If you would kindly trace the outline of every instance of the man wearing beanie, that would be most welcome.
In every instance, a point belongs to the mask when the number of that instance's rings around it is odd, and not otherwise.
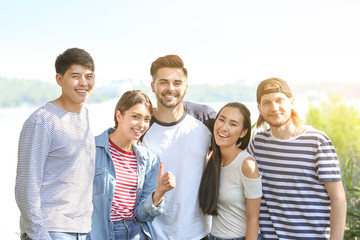
[[[257,133],[248,146],[248,152],[255,157],[262,178],[263,194],[260,211],[260,229],[264,239],[343,239],[346,215],[346,201],[340,173],[339,162],[333,144],[326,134],[310,126],[304,125],[294,107],[294,99],[287,83],[279,78],[270,78],[261,82],[257,89],[257,98],[259,113],[257,128],[267,123],[270,127],[264,131]]]

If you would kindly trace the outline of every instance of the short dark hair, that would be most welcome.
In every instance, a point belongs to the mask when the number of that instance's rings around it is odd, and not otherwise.
[[[78,48],[70,48],[66,50],[56,58],[55,65],[56,73],[58,73],[62,76],[65,76],[64,75],[69,68],[74,64],[83,66],[88,69],[94,72],[95,68],[95,67],[93,59],[89,53],[82,49]]]
[[[115,124],[115,128],[117,128],[118,124],[117,118],[116,117],[116,113],[118,109],[122,115],[123,114],[129,109],[135,105],[140,103],[145,105],[151,114],[152,114],[153,110],[153,107],[151,101],[147,95],[141,91],[139,90],[131,90],[124,93],[119,100],[115,108],[114,118]]]
[[[181,68],[184,73],[185,77],[187,77],[187,70],[184,66],[184,62],[183,61],[179,56],[175,55],[165,55],[167,56],[160,57],[155,60],[152,64],[150,69],[150,73],[153,79],[153,81],[155,80],[158,69],[166,67],[171,68]]]

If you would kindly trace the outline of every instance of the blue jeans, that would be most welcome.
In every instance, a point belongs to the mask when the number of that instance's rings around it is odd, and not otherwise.
[[[210,235],[209,240],[244,240],[247,238],[245,237],[236,238],[226,239],[214,237],[213,235]],[[262,240],[262,237],[260,233],[259,232],[258,239],[258,240]]]
[[[126,220],[115,222],[113,224],[114,226],[115,240],[146,240],[147,238],[145,234],[143,232],[141,228],[140,224],[137,224],[135,219],[129,219],[131,220]]]
[[[81,233],[72,233],[54,232],[49,232],[49,234],[52,240],[86,240],[86,238],[87,234]],[[26,235],[28,234],[24,233],[21,236],[21,240],[32,240]]]

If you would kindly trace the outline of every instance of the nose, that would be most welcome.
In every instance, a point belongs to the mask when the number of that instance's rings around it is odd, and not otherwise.
[[[168,86],[168,89],[171,91],[173,91],[175,88],[173,83],[171,81]]]
[[[229,124],[227,123],[223,123],[220,127],[220,129],[226,132],[228,130],[229,126]]]
[[[139,125],[143,130],[145,128],[147,124],[145,120],[146,119],[142,119],[139,121]]]
[[[278,110],[279,108],[279,104],[275,102],[271,102],[273,103],[271,105],[273,110]]]
[[[81,75],[78,82],[79,84],[79,85],[83,86],[87,85],[86,76],[85,75]]]

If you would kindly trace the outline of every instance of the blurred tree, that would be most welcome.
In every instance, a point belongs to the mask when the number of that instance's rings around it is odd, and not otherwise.
[[[327,101],[320,101],[317,107],[311,100],[310,102],[306,116],[306,123],[325,132],[331,139],[335,147],[340,160],[346,160],[353,156],[355,159],[360,160],[360,112],[355,107],[347,105],[339,96],[331,95]]]
[[[306,116],[307,124],[311,125],[320,130],[324,131],[330,138],[333,143],[338,155],[340,161],[342,172],[342,179],[346,194],[347,203],[348,207],[347,212],[346,226],[344,239],[355,239],[360,236],[360,162],[360,139],[359,135],[360,131],[360,112],[355,108],[346,104],[340,97],[333,95],[329,97],[328,101],[321,101],[317,107],[314,103],[310,103]]]

